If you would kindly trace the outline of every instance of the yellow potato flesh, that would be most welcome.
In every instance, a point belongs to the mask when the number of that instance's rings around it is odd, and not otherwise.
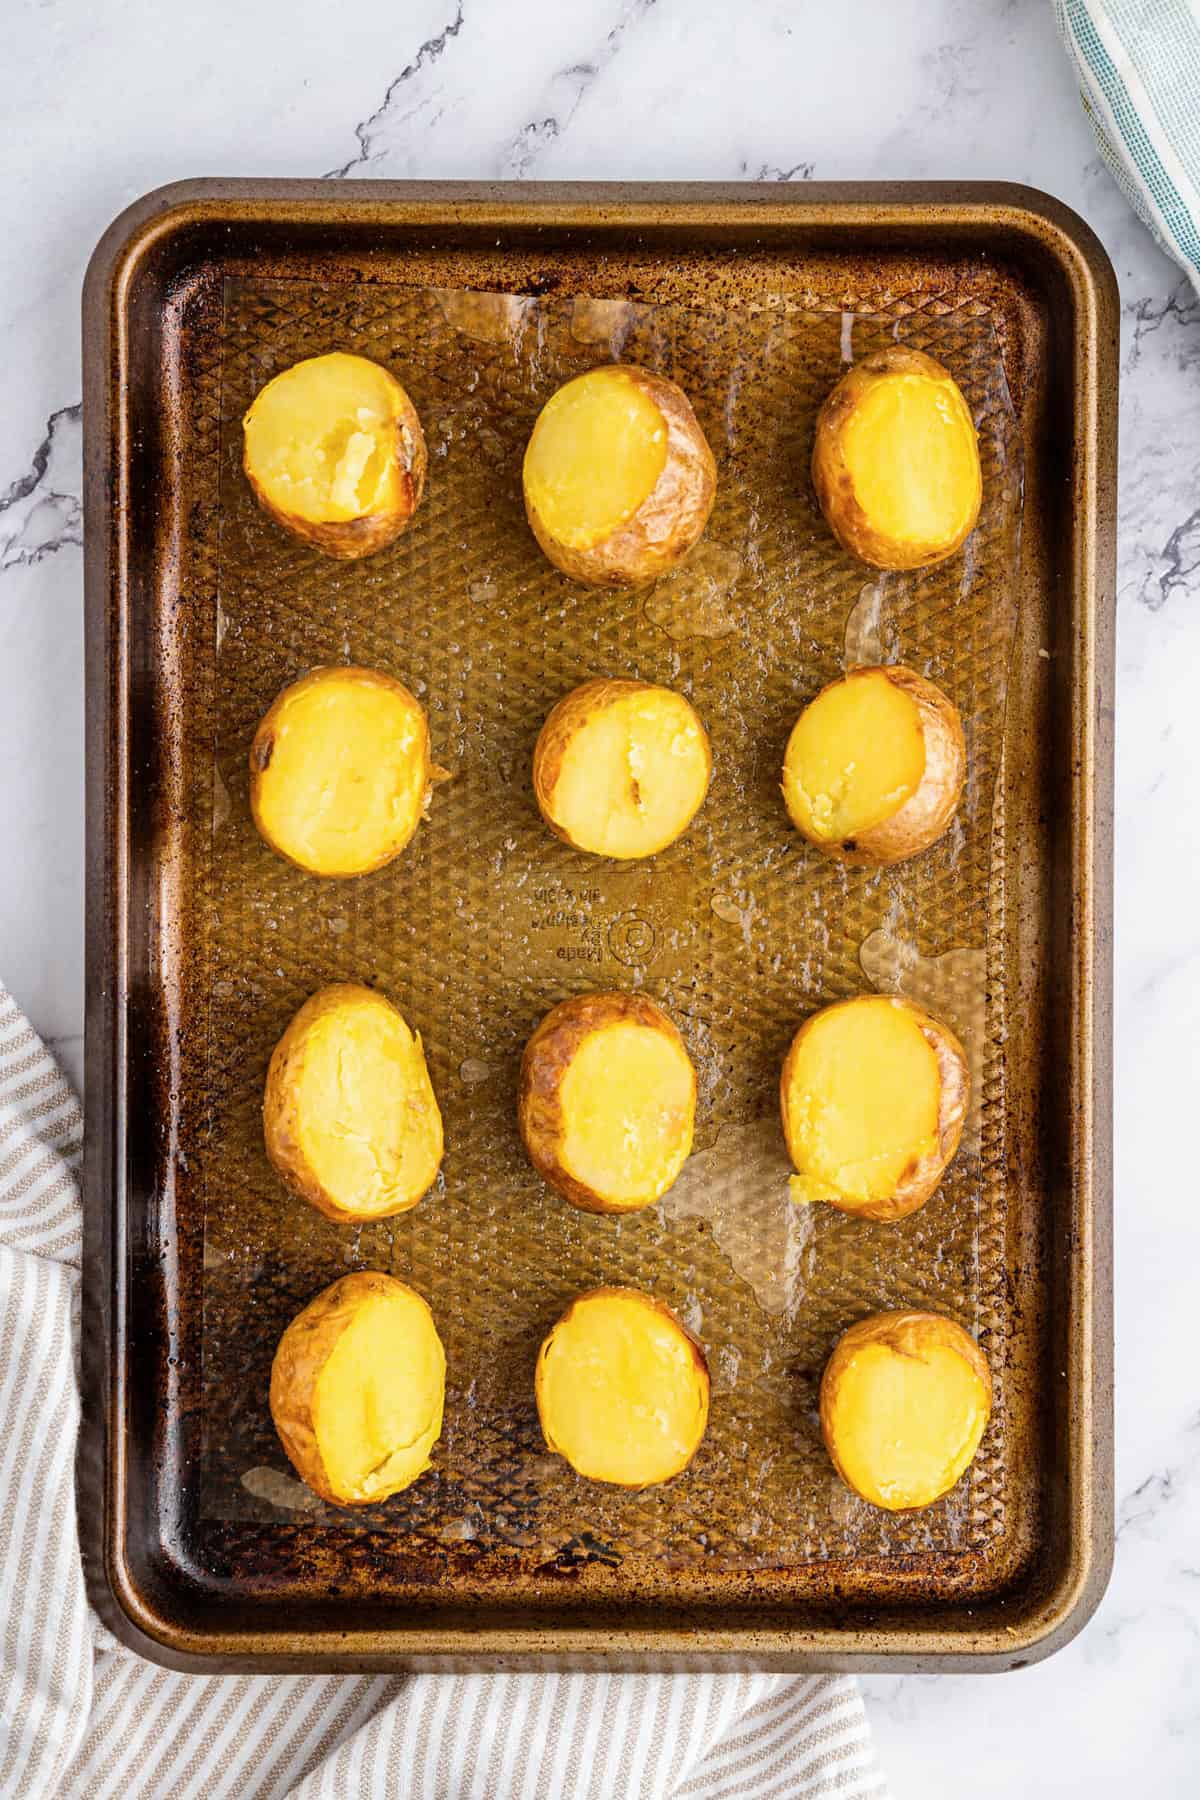
[[[437,1174],[443,1150],[442,1124],[420,1041],[395,1008],[382,1001],[353,1000],[316,1019],[306,1033],[297,1071],[294,1101],[298,1147],[319,1183],[335,1204],[356,1215],[388,1214],[407,1209],[426,1192]]]
[[[441,1431],[444,1400],[445,1356],[428,1308],[416,1293],[406,1292],[377,1296],[365,1302],[337,1340],[316,1381],[312,1405],[313,1428],[324,1466],[338,1497],[345,1500],[382,1499],[410,1485],[429,1465],[431,1450]]]
[[[632,516],[652,492],[665,466],[668,446],[667,425],[656,403],[619,368],[600,368],[567,382],[548,400],[535,425],[524,457],[524,488],[551,538],[573,550],[587,550],[601,543]]]
[[[837,1379],[828,1427],[842,1472],[852,1487],[872,1503],[890,1510],[929,1505],[954,1486],[972,1460],[987,1422],[989,1405],[985,1387],[967,1361],[947,1345],[933,1343],[917,1353],[902,1352],[885,1343],[868,1343],[857,1349]]]
[[[674,1183],[691,1149],[694,1118],[694,1076],[685,1048],[664,1032],[632,1022],[618,1022],[590,1033],[576,1050],[564,1074],[559,1092],[564,1132],[558,1155],[564,1169],[612,1207],[636,1208],[653,1202]]]
[[[864,389],[842,426],[842,450],[855,498],[873,530],[896,543],[936,546],[954,543],[965,532],[979,505],[980,475],[976,441],[970,413],[956,384],[923,373],[880,374]]]
[[[429,779],[427,729],[417,704],[391,686],[370,684],[331,669],[318,680],[301,682],[286,694],[275,721],[269,762],[258,778],[256,809],[261,831],[276,847],[304,867],[326,875],[350,875],[376,866],[408,843],[422,815]]]
[[[785,1097],[789,1148],[799,1173],[791,1179],[792,1198],[802,1202],[841,1200],[867,1202],[890,1197],[915,1163],[937,1149],[941,1082],[935,1053],[910,1013],[883,996],[867,997],[817,1016],[801,1038],[789,1065]]]
[[[784,761],[783,790],[790,817],[806,835],[824,842],[846,841],[892,817],[918,789],[925,769],[925,744],[919,709],[913,698],[879,671],[850,676],[822,692],[801,715],[789,739]]]
[[[707,790],[710,767],[705,735],[696,715],[683,697],[661,688],[623,697],[595,712],[572,734],[566,746],[551,802],[552,817],[574,845],[593,853],[631,860],[658,852],[680,835],[702,804]]]
[[[334,352],[293,365],[271,381],[255,398],[244,420],[247,465],[270,502],[283,511],[315,524],[367,517],[384,500],[395,455],[400,391],[385,369],[365,358]]]
[[[631,1487],[666,1481],[687,1465],[705,1432],[708,1410],[708,1382],[694,1347],[674,1318],[642,1296],[608,1291],[579,1299],[554,1329],[542,1352],[538,1374],[538,1409],[547,1443],[585,1477]]]

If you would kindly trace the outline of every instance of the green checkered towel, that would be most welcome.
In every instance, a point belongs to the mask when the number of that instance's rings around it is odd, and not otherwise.
[[[1074,63],[1084,108],[1091,120],[1103,154],[1126,195],[1168,253],[1182,265],[1200,291],[1200,0],[1053,0],[1059,26]]]

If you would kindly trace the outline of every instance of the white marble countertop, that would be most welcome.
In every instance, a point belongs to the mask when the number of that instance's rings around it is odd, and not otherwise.
[[[83,911],[105,897],[83,892],[79,285],[89,251],[109,219],[144,190],[181,177],[213,174],[585,178],[1004,178],[1043,187],[1077,208],[1099,232],[1117,268],[1123,304],[1117,762],[1117,1562],[1108,1596],[1083,1636],[1049,1662],[1010,1677],[874,1677],[864,1684],[897,1800],[1066,1794],[1179,1796],[1200,1792],[1200,1379],[1191,1331],[1200,1254],[1200,1206],[1187,1147],[1200,1051],[1200,707],[1186,689],[1200,674],[1200,302],[1125,207],[1091,140],[1045,0],[883,0],[817,9],[773,0],[406,0],[331,7],[328,0],[210,0],[174,9],[154,0],[16,0],[5,21],[0,113],[9,200],[0,253],[0,313],[6,380],[0,419],[0,769],[0,974],[78,1079],[81,1059]]]

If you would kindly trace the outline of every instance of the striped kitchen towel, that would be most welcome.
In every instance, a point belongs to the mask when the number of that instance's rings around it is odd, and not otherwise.
[[[1075,67],[1083,105],[1095,129],[1100,149],[1125,194],[1167,252],[1184,267],[1200,291],[1200,0],[1054,0],[1056,18]]]
[[[79,1408],[76,1381],[81,1214],[76,1179],[83,1125],[78,1103],[47,1052],[6,991],[0,986],[0,1655],[0,1793],[8,1800],[225,1800],[237,1796],[330,1800],[347,1795],[415,1800],[666,1800],[767,1800],[767,1796],[887,1800],[859,1694],[848,1678],[641,1676],[196,1677],[160,1670],[118,1645],[88,1610],[76,1535],[73,1460]]]

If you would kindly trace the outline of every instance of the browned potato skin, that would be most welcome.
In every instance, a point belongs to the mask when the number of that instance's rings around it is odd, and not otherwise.
[[[791,813],[796,830],[825,855],[852,866],[887,866],[913,857],[933,845],[949,828],[957,809],[966,775],[966,748],[959,710],[943,691],[920,674],[901,665],[860,665],[846,672],[855,675],[875,666],[894,686],[910,694],[918,708],[925,745],[925,771],[915,794],[889,819],[843,842],[826,842],[811,836]]]
[[[702,1343],[665,1303],[639,1289],[605,1285],[576,1296],[548,1334],[541,1347],[535,1371],[535,1398],[541,1423],[543,1417],[542,1410],[543,1382],[542,1373],[544,1360],[557,1330],[569,1320],[576,1306],[597,1297],[623,1297],[636,1300],[645,1306],[664,1315],[676,1328],[686,1341],[703,1384],[707,1404],[711,1404],[711,1377]],[[704,1440],[704,1432],[686,1463],[671,1479],[675,1479],[689,1467]],[[605,1484],[633,1489],[643,1485],[638,1483],[613,1481]],[[543,1436],[547,1435],[543,1424]]]
[[[716,463],[704,433],[685,394],[673,381],[635,365],[617,364],[657,405],[668,428],[667,461],[653,490],[633,515],[604,541],[586,550],[573,549],[554,540],[526,493],[525,504],[529,526],[548,560],[566,576],[583,584],[608,589],[625,589],[650,583],[676,565],[699,540],[707,524],[716,495]]]
[[[273,504],[253,474],[244,448],[243,470],[259,505],[284,529],[336,560],[355,560],[387,547],[399,537],[408,526],[423,496],[428,463],[426,442],[415,406],[397,381],[396,387],[402,395],[400,415],[396,422],[396,455],[388,505],[384,509],[349,520],[309,521]]]
[[[402,682],[380,671],[349,665],[321,665],[286,685],[278,694],[257,728],[249,753],[249,797],[252,816],[259,833],[275,852],[307,873],[313,872],[279,847],[264,826],[258,803],[261,778],[269,765],[274,746],[275,726],[286,696],[296,689],[311,684],[333,672],[367,684],[390,687],[406,697],[417,710],[420,718],[424,758],[428,771],[422,814],[426,814],[435,783],[448,778],[447,772],[432,763],[427,715],[422,704]],[[405,843],[383,853],[372,864],[349,875],[322,876],[322,879],[354,879],[384,866],[406,849],[411,836]]]
[[[917,1311],[895,1311],[868,1316],[849,1328],[838,1341],[823,1371],[819,1396],[819,1415],[823,1441],[838,1474],[851,1490],[857,1492],[839,1460],[832,1423],[839,1379],[856,1352],[866,1345],[876,1343],[888,1345],[901,1355],[916,1356],[935,1343],[961,1354],[984,1385],[989,1416],[993,1402],[993,1387],[989,1364],[975,1340],[956,1323],[940,1315]],[[910,1507],[901,1511],[925,1510]]]
[[[960,1143],[971,1091],[969,1067],[963,1046],[949,1027],[905,996],[889,995],[911,1014],[936,1056],[940,1084],[937,1146],[933,1152],[916,1160],[891,1196],[864,1203],[827,1202],[850,1215],[892,1223],[920,1209],[936,1190]],[[787,1147],[794,1164],[799,1167],[789,1127],[786,1097],[797,1050],[814,1020],[834,1008],[827,1007],[812,1015],[797,1031],[784,1061],[780,1079],[780,1110]],[[833,1003],[838,1007],[850,1004],[850,1000]]]
[[[858,504],[842,450],[842,426],[875,375],[891,373],[925,374],[939,380],[953,379],[942,364],[920,351],[898,345],[872,353],[853,364],[828,395],[818,414],[811,467],[812,482],[825,520],[843,548],[866,563],[883,570],[902,570],[934,566],[955,554],[975,527],[977,514],[955,540],[934,556],[914,547],[907,551],[876,531]]]
[[[571,837],[551,816],[550,808],[567,747],[578,730],[590,719],[620,699],[653,690],[656,685],[634,679],[598,677],[585,682],[557,702],[545,719],[535,746],[533,761],[533,785],[538,807],[547,826],[562,841],[573,844]],[[696,716],[702,735],[709,777],[712,771],[711,745],[706,729]]]
[[[642,994],[616,991],[573,996],[555,1006],[543,1019],[526,1044],[520,1071],[518,1094],[518,1124],[529,1159],[546,1182],[579,1209],[598,1214],[622,1214],[630,1210],[604,1200],[570,1174],[557,1159],[564,1128],[559,1086],[579,1045],[596,1030],[623,1020],[662,1031],[686,1050],[686,1044],[671,1018],[652,1000]],[[692,1066],[692,1093],[694,1106],[698,1083]]]
[[[369,1499],[357,1501],[337,1496],[321,1456],[313,1422],[312,1400],[318,1378],[337,1341],[365,1300],[405,1285],[383,1272],[362,1270],[347,1274],[315,1297],[287,1327],[276,1350],[270,1378],[269,1403],[274,1424],[287,1455],[304,1481],[327,1502],[340,1507],[378,1503]]]

